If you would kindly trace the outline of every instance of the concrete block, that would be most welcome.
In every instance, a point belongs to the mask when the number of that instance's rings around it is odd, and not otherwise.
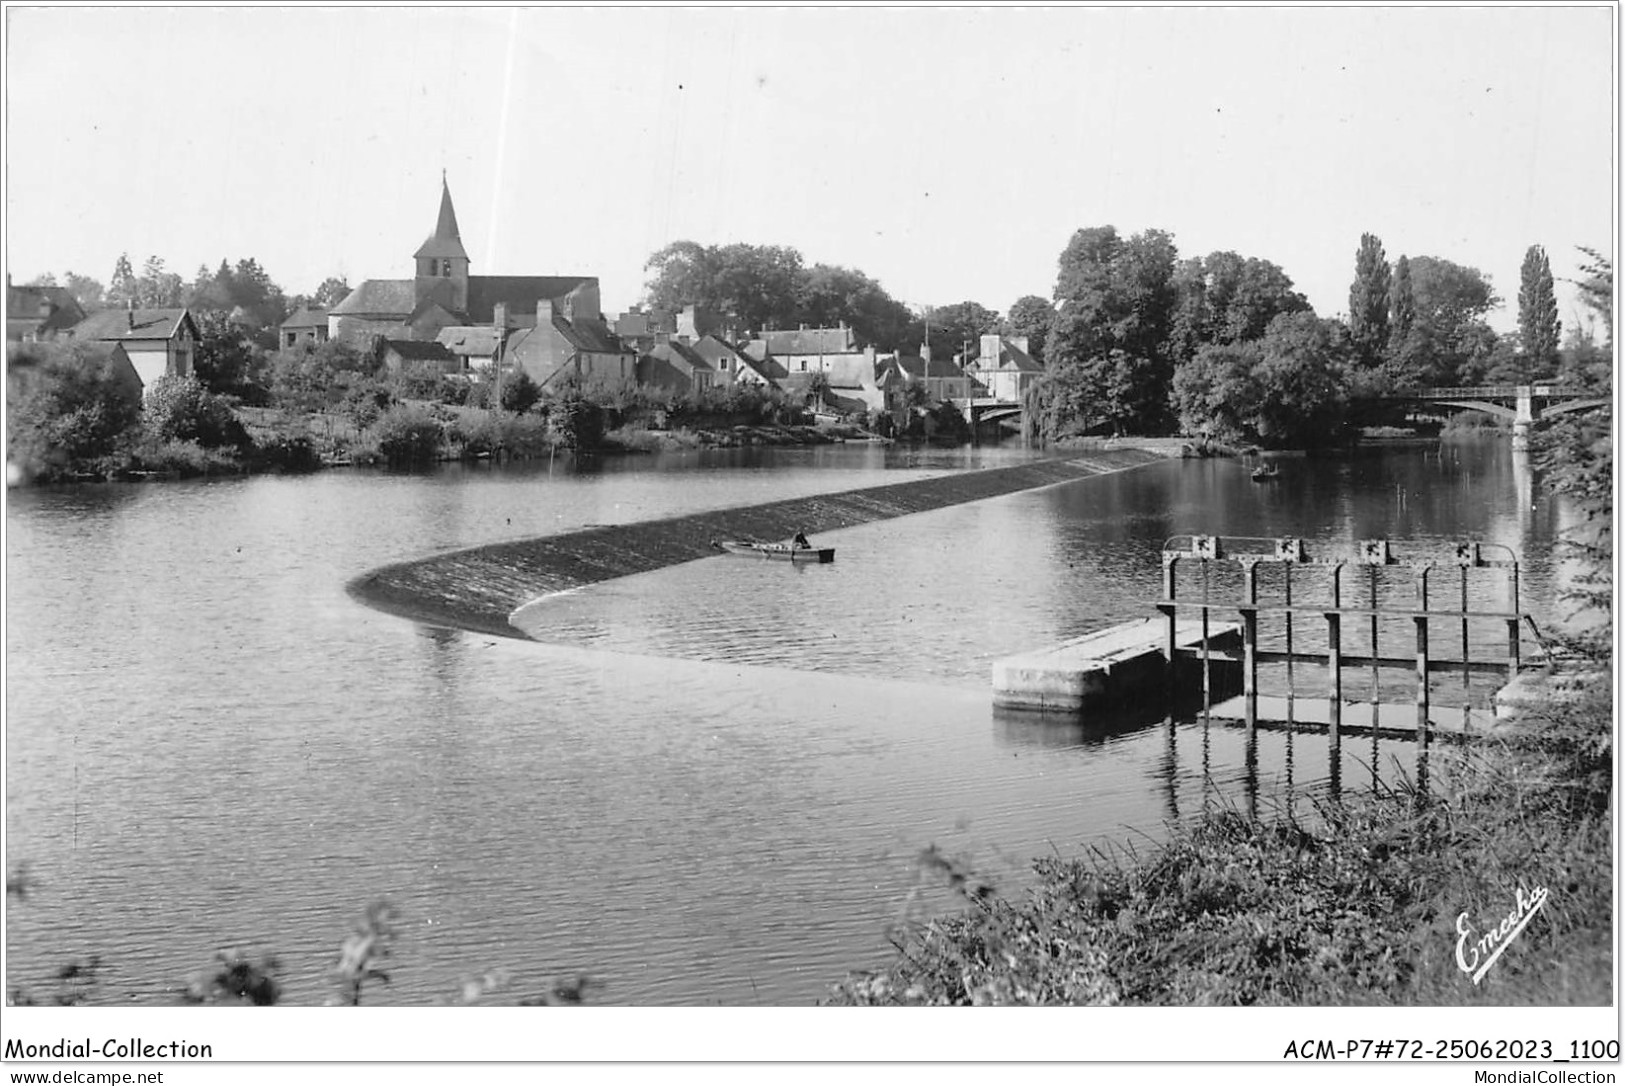
[[[1166,620],[1153,619],[1122,624],[1050,647],[997,660],[992,667],[994,703],[997,707],[1052,712],[1089,712],[1154,702],[1173,702],[1201,694],[1202,664],[1200,658],[1177,658],[1171,683],[1165,665]],[[1241,689],[1241,664],[1233,660],[1210,660],[1210,695],[1215,699],[1231,696]],[[1209,650],[1240,656],[1241,644],[1240,622],[1209,622]],[[1193,649],[1201,644],[1201,621],[1181,620],[1176,627],[1176,646]]]

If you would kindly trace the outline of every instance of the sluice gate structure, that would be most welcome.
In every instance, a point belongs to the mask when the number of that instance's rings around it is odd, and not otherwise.
[[[1549,663],[1535,623],[1521,608],[1519,561],[1510,549],[1472,540],[1437,549],[1376,538],[1341,547],[1298,540],[1179,535],[1165,542],[1162,553],[1162,597],[1152,604],[1161,617],[1117,626],[1041,651],[996,661],[993,668],[994,702],[998,707],[1109,716],[1127,706],[1160,700],[1168,717],[1197,717],[1255,727],[1324,728],[1333,751],[1350,730],[1415,740],[1420,769],[1434,735],[1466,738],[1493,723],[1500,693],[1534,662]]]

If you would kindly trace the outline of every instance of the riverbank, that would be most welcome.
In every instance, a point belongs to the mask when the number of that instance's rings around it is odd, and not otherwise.
[[[524,636],[507,621],[512,611],[544,595],[716,555],[710,541],[720,538],[786,539],[798,531],[814,534],[1125,470],[1168,459],[1168,451],[1124,447],[997,468],[639,523],[586,529],[562,535],[476,547],[384,567],[353,580],[347,588],[353,597],[378,609],[428,625],[465,629],[508,637]]]
[[[1575,698],[1525,705],[1522,724],[1503,740],[1482,738],[1451,758],[1460,760],[1444,788],[1425,798],[1409,787],[1327,803],[1282,804],[1272,816],[1253,818],[1222,804],[1194,823],[1172,826],[1168,842],[1143,857],[1130,849],[1078,859],[1044,858],[1033,862],[1041,883],[1022,900],[1006,899],[955,859],[928,849],[920,865],[959,893],[964,909],[915,928],[888,968],[852,975],[833,988],[829,1002],[840,1005],[1064,1004],[1163,1006],[1260,1005],[1298,1006],[1443,1005],[1608,1006],[1613,1000],[1612,700],[1607,683],[1591,683]],[[1498,939],[1496,930],[1508,916],[1529,923]]]

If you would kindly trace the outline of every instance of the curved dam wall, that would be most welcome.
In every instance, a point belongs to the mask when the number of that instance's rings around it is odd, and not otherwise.
[[[631,524],[590,528],[554,536],[484,545],[383,567],[358,577],[347,586],[351,595],[372,607],[423,623],[522,639],[524,635],[507,620],[522,605],[552,593],[717,555],[711,539],[750,537],[783,540],[799,530],[818,533],[1067,482],[1162,461],[1168,453],[1145,449],[1123,449],[1088,453],[1008,467],[1002,467]]]

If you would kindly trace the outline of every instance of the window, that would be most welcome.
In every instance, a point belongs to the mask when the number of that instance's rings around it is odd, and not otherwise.
[[[450,277],[452,274],[452,262],[449,258],[442,260],[442,269],[441,273],[442,277]]]

